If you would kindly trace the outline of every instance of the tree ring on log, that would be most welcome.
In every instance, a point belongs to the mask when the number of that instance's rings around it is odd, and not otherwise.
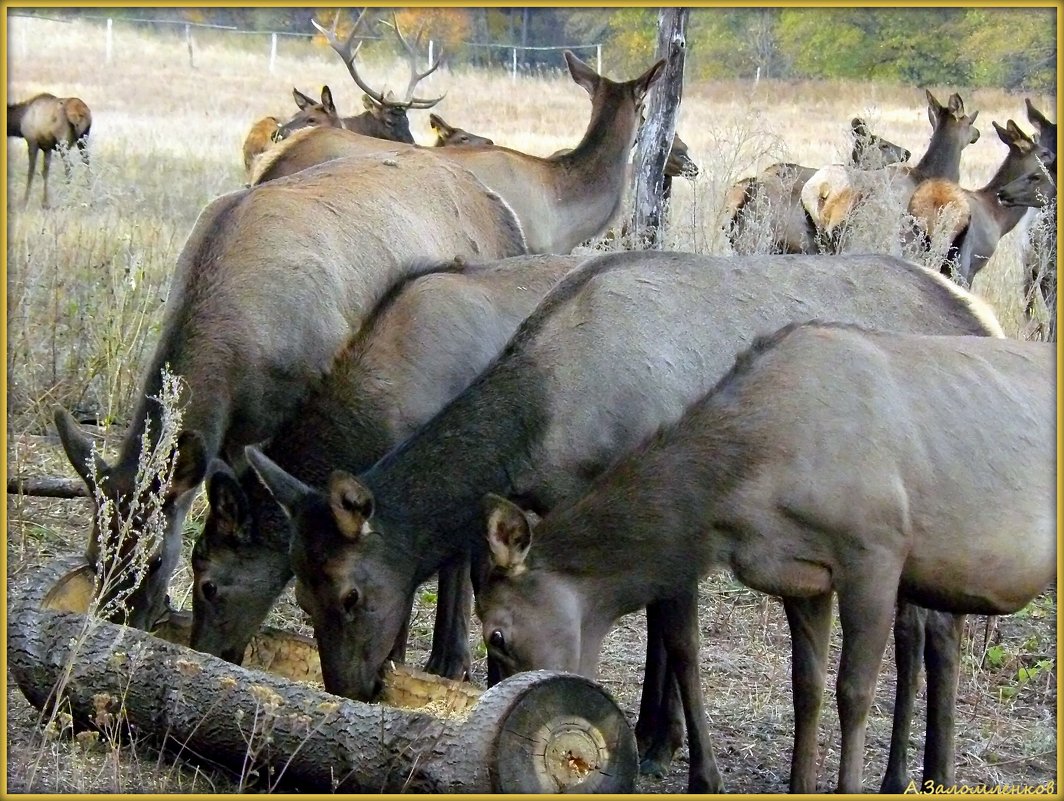
[[[630,727],[615,703],[597,684],[579,676],[568,674],[552,674],[552,680],[534,685],[515,699],[498,725],[498,734],[490,760],[495,791],[571,793],[627,792],[635,784],[638,762],[636,741]]]

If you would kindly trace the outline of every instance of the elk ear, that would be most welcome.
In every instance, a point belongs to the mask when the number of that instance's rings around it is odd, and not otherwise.
[[[933,128],[937,127],[939,119],[944,108],[929,90],[924,89],[927,101],[927,108],[929,120]]]
[[[431,128],[436,132],[439,137],[446,139],[449,135],[453,133],[454,128],[445,123],[445,121],[438,115],[434,113],[430,113],[429,120]]]
[[[308,96],[304,94],[297,89],[293,87],[293,97],[296,104],[300,110],[304,110],[309,106],[314,105],[314,101]]]
[[[666,62],[664,58],[653,65],[644,73],[632,82],[635,89],[637,99],[641,101],[649,89],[664,73]]]
[[[253,445],[245,447],[245,455],[249,463],[261,480],[291,519],[295,509],[304,498],[314,493],[314,490],[285,471]]]
[[[1033,125],[1041,132],[1042,132],[1054,126],[1039,110],[1034,107],[1029,98],[1025,98],[1025,104],[1027,117],[1029,121]]]
[[[176,459],[166,500],[173,501],[190,491],[194,490],[203,480],[207,474],[208,460],[205,444],[200,434],[192,430],[184,430],[178,435]]]
[[[53,414],[54,419],[63,448],[76,471],[90,489],[94,490],[96,477],[106,474],[109,468],[105,461],[97,454],[93,453],[91,441],[81,430],[70,414],[64,408],[56,407]]]
[[[242,531],[248,516],[248,500],[235,474],[228,465],[216,458],[211,461],[209,475],[207,479],[207,493],[210,510],[210,516],[216,523],[214,530],[223,538],[243,542]],[[204,535],[209,531],[205,526]]]
[[[487,524],[487,538],[492,566],[513,574],[521,573],[525,568],[525,560],[532,541],[531,523],[523,511],[514,503],[498,495],[489,494],[482,500]]]
[[[963,102],[959,94],[953,92],[948,101],[948,107],[951,114],[957,118],[964,116],[964,107]]]
[[[571,76],[576,83],[581,86],[587,91],[589,95],[593,96],[600,80],[601,76],[592,68],[569,50],[565,50],[563,54]]]
[[[344,471],[337,470],[331,474],[328,484],[328,492],[331,510],[338,527],[343,535],[350,540],[355,540],[368,531],[368,522],[373,515],[374,503],[372,493],[352,475]]]
[[[365,109],[375,114],[381,106],[372,98],[368,95],[362,95],[362,102]]]
[[[321,95],[321,104],[326,111],[331,114],[335,114],[336,112],[331,91],[328,85],[322,86]]]

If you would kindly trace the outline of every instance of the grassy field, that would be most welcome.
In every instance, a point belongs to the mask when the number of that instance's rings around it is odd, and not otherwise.
[[[114,59],[105,64],[102,26],[9,18],[8,100],[24,99],[39,91],[81,96],[94,110],[91,170],[76,165],[70,183],[53,163],[51,209],[41,209],[39,175],[28,207],[18,206],[26,176],[25,143],[8,140],[8,474],[72,475],[50,428],[50,409],[57,404],[97,418],[112,441],[123,432],[144,362],[154,346],[171,270],[200,209],[211,199],[244,184],[240,147],[250,123],[264,115],[293,113],[292,86],[315,96],[327,82],[343,114],[359,110],[359,94],[336,56],[326,47],[284,40],[273,73],[269,72],[267,40],[196,32],[193,68],[182,35],[147,34],[116,24]],[[669,248],[719,254],[730,252],[720,224],[724,191],[737,180],[781,159],[820,166],[849,156],[849,120],[860,114],[881,134],[921,156],[930,134],[922,88],[834,83],[723,83],[687,85],[678,127],[702,173],[695,181],[676,181]],[[970,620],[959,696],[958,779],[970,783],[1029,783],[1056,778],[1055,589],[1019,615],[999,621]],[[703,673],[718,754],[729,789],[750,792],[786,789],[791,730],[788,638],[780,604],[717,577],[705,583]],[[8,690],[9,790],[226,792],[240,780],[222,769],[176,761],[140,741],[86,747],[80,741],[42,738],[32,711],[17,690]],[[506,74],[442,70],[424,83],[421,94],[448,93],[437,110],[448,122],[491,137],[498,143],[542,156],[577,142],[587,122],[587,95],[564,74],[512,79]],[[81,550],[89,522],[86,502],[8,497],[8,583],[31,581],[34,567],[51,555]],[[930,87],[941,101],[958,90],[969,112],[979,108],[982,138],[964,152],[961,185],[981,187],[1007,152],[989,124],[1013,118],[1028,132],[1021,96],[962,87]],[[1018,235],[1010,233],[973,287],[995,307],[1007,333],[1018,336],[1023,324]],[[642,661],[640,616],[631,616],[610,635],[603,682],[634,717]],[[883,673],[869,732],[868,787],[881,776],[893,702],[893,669]],[[833,785],[839,731],[830,690],[822,730],[822,787]],[[405,64],[370,61],[363,70],[373,86],[405,87]],[[643,791],[683,792],[687,765],[679,759],[668,778],[640,783]],[[425,653],[431,630],[431,603],[425,603],[413,628],[415,660]],[[175,603],[189,605],[190,572],[185,561],[170,592]],[[272,622],[304,628],[302,615],[289,598]],[[411,113],[411,128],[420,143],[432,142],[426,112]],[[1056,97],[1034,95],[1031,100],[1052,117]],[[202,498],[189,522],[190,534],[202,520]]]

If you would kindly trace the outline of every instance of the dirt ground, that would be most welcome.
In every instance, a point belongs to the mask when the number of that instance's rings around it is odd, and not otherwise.
[[[1033,785],[1057,780],[1056,594],[1054,586],[1020,613],[1002,618],[970,617],[967,623],[957,707],[957,778],[962,784]],[[789,636],[780,601],[743,588],[726,575],[705,580],[701,597],[702,675],[715,751],[728,791],[744,793],[786,792],[793,730],[790,690]],[[8,791],[47,792],[230,792],[239,789],[238,777],[222,767],[184,762],[158,752],[151,742],[137,742],[115,750],[85,748],[75,741],[42,741],[36,712],[9,679],[7,698]],[[36,567],[52,557],[82,551],[89,523],[87,499],[57,500],[8,495],[7,577],[9,594],[33,579]],[[600,680],[635,724],[643,665],[644,619],[640,613],[621,620],[606,641]],[[875,791],[882,777],[890,737],[894,687],[893,646],[887,650],[868,729],[865,772],[865,790]],[[9,438],[8,475],[73,476],[55,438],[26,436]],[[833,689],[839,635],[837,621],[821,728],[819,788],[828,792],[835,784],[840,741]],[[419,667],[427,656],[433,616],[431,586],[425,586],[411,629],[410,662]],[[638,790],[645,793],[685,793],[688,758],[681,752],[664,779],[640,778]],[[295,605],[290,591],[269,619],[270,624],[310,633],[304,615]],[[924,700],[921,694],[911,745],[910,774],[917,779],[922,757]],[[171,587],[174,605],[189,607],[190,568],[186,557]],[[482,685],[485,667],[475,620],[473,630],[476,678]],[[189,523],[193,530],[203,509],[200,498]]]

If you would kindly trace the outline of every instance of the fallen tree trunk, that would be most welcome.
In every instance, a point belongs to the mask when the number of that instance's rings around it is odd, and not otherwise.
[[[313,685],[238,666],[143,632],[66,610],[86,603],[92,587],[82,559],[65,559],[49,564],[33,587],[14,602],[9,620],[8,664],[21,690],[38,709],[54,709],[54,700],[80,724],[100,728],[122,724],[163,739],[168,747],[204,754],[267,780],[267,786],[312,791],[367,792],[632,792],[637,772],[635,739],[622,713],[601,686],[575,675],[543,671],[520,674],[484,692],[469,709],[449,717],[379,704],[365,704],[333,696]]]
[[[30,496],[65,498],[88,497],[88,492],[84,482],[79,479],[74,479],[59,477],[9,477],[7,484],[7,493],[12,494],[20,494]]]

